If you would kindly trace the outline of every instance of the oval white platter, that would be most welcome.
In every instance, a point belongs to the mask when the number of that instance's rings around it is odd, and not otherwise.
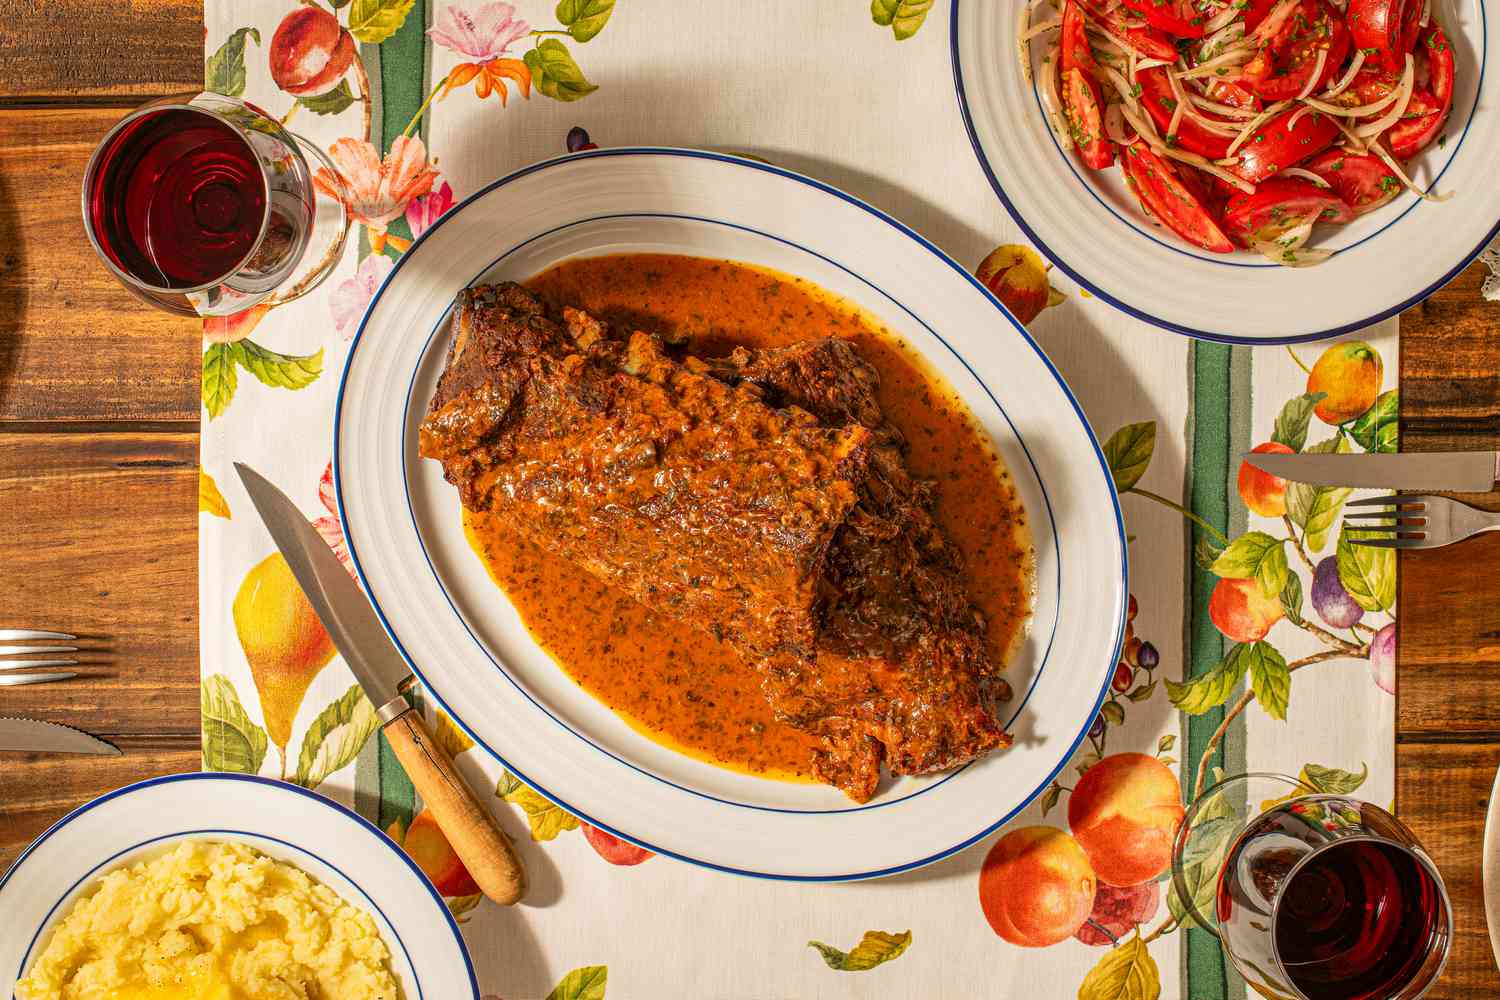
[[[770,165],[716,153],[633,147],[549,160],[500,179],[449,212],[404,254],[374,299],[350,350],[335,420],[335,480],[346,537],[358,571],[384,623],[428,690],[454,719],[516,776],[583,820],[653,850],[716,869],[771,878],[838,881],[890,874],[931,862],[968,845],[1003,823],[1045,788],[1083,738],[1106,691],[1122,640],[1126,599],[1124,533],[1106,462],[1065,383],[1023,329],[960,266],[896,221],[834,188]],[[456,292],[479,281],[523,280],[566,258],[627,252],[674,253],[748,262],[803,277],[867,309],[919,351],[965,399],[1004,457],[1027,510],[1039,562],[1034,621],[1008,676],[1018,695],[1009,707],[1016,747],[950,773],[885,782],[875,800],[857,806],[833,788],[750,777],[689,759],[642,736],[571,681],[535,642],[464,539],[459,500],[436,463],[417,458],[417,432],[448,349],[448,310]]]
[[[1500,161],[1500,130],[1494,127],[1500,76],[1487,71],[1487,54],[1500,39],[1500,20],[1489,22],[1485,0],[1434,0],[1434,10],[1455,49],[1457,70],[1453,108],[1442,147],[1435,145],[1411,161],[1415,181],[1455,197],[1438,205],[1407,194],[1344,227],[1318,226],[1310,246],[1336,252],[1318,266],[1294,269],[1272,264],[1248,250],[1224,256],[1197,249],[1147,220],[1119,170],[1092,171],[1058,145],[1044,122],[1038,83],[1024,82],[1017,53],[1017,4],[979,0],[952,0],[950,45],[958,97],[975,152],[994,189],[1029,240],[1077,283],[1134,317],[1178,333],[1225,342],[1294,342],[1344,335],[1401,312],[1443,286],[1500,235],[1500,186],[1494,182],[1494,164]],[[1038,24],[1054,16],[1045,4],[1034,15]],[[1035,45],[1034,64],[1040,70],[1043,45]]]
[[[404,1000],[479,1000],[479,989],[457,926],[443,900],[404,852],[374,826],[339,804],[299,787],[265,778],[208,772],[175,775],[143,781],[107,794],[74,810],[39,837],[0,879],[0,913],[5,914],[0,939],[0,978],[19,978],[48,941],[48,930],[105,874],[120,867],[158,856],[183,839],[241,842],[304,871],[350,903],[370,913],[390,951],[392,968],[402,987]]]

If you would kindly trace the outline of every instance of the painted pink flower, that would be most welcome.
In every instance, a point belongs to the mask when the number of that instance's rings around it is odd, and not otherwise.
[[[361,262],[354,276],[343,281],[334,290],[330,299],[330,306],[336,329],[346,341],[351,339],[360,320],[379,286],[390,273],[395,262],[386,254],[371,254]]]
[[[397,137],[383,161],[371,142],[349,138],[339,139],[327,150],[337,170],[337,179],[325,168],[319,168],[313,180],[318,189],[342,202],[355,221],[365,225],[371,230],[372,240],[383,246],[386,227],[390,221],[402,215],[411,199],[428,193],[438,176],[438,171],[428,163],[426,147],[420,137]]]
[[[453,4],[447,5],[439,16],[437,24],[427,32],[434,42],[476,62],[483,63],[503,56],[511,45],[528,35],[530,27],[526,21],[515,19],[515,9],[511,4],[503,2],[490,2],[471,12]]]
[[[319,499],[328,512],[328,516],[321,517],[313,522],[316,529],[353,577],[357,578],[337,513],[337,502],[334,488],[330,461],[319,481]]]
[[[413,199],[406,209],[406,219],[410,227],[413,238],[420,237],[432,224],[454,205],[454,196],[450,185],[445,181],[439,186],[432,190],[429,194]]]

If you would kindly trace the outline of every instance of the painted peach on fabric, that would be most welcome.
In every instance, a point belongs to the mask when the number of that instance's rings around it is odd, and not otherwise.
[[[1088,856],[1072,835],[1051,826],[1031,826],[1011,831],[992,847],[983,864],[979,882],[979,899],[985,916],[994,932],[1008,943],[1023,947],[1047,947],[1071,937],[1089,916],[1094,904],[1097,882]]]
[[[1264,594],[1258,581],[1252,578],[1239,579],[1221,579],[1212,593],[1209,604],[1210,619],[1222,634],[1236,642],[1246,643],[1259,641],[1268,634],[1272,626],[1284,616],[1285,612],[1278,596]]]
[[[1265,517],[1279,517],[1287,512],[1286,499],[1286,479],[1267,473],[1242,460],[1237,479],[1238,491],[1247,508],[1255,513]],[[1252,452],[1258,454],[1271,453],[1290,454],[1294,449],[1277,442],[1267,442],[1253,447]]]
[[[1137,885],[1157,877],[1170,862],[1173,839],[1184,814],[1179,783],[1175,774],[1157,758],[1142,753],[1123,753],[1104,758],[1085,772],[1069,797],[1069,828],[1089,858],[1100,881],[1117,888]]]

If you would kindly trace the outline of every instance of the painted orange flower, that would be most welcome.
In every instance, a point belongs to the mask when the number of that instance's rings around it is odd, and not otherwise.
[[[520,60],[508,58],[500,58],[481,63],[466,63],[458,65],[449,75],[440,98],[444,98],[453,90],[474,81],[476,95],[483,100],[493,92],[498,94],[503,107],[507,102],[507,91],[504,82],[507,78],[515,82],[523,97],[529,99],[532,76],[525,63]]]
[[[530,33],[529,24],[515,17],[515,8],[508,2],[490,2],[472,11],[451,4],[443,9],[437,23],[428,33],[435,43],[471,60],[460,64],[448,75],[441,96],[445,97],[453,90],[474,81],[476,96],[483,99],[496,92],[504,106],[507,100],[506,79],[514,81],[523,96],[529,99],[532,77],[524,62],[511,58],[502,58],[510,46]]]
[[[387,223],[403,214],[412,199],[429,193],[439,174],[428,162],[426,148],[420,137],[397,137],[383,161],[371,142],[349,138],[337,140],[328,151],[337,171],[336,179],[326,168],[319,168],[314,178],[316,188],[342,202],[353,220],[369,228],[373,250],[378,253],[384,250]]]

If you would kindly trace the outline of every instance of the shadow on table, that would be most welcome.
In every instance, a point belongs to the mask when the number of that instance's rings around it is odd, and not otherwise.
[[[0,411],[4,411],[11,389],[11,380],[18,363],[28,293],[22,277],[24,271],[24,237],[12,182],[0,171]]]

